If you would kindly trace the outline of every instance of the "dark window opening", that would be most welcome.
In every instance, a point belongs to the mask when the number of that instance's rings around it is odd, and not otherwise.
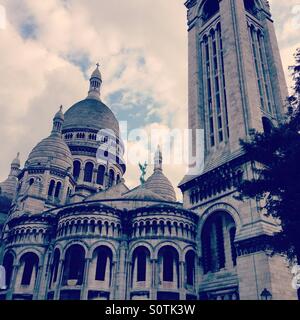
[[[85,254],[84,250],[81,246],[77,245],[73,245],[67,250],[65,258],[64,268],[63,281],[63,285],[67,285],[68,284],[68,280],[77,280],[75,285],[81,285],[83,280],[84,267],[85,261]]]
[[[203,7],[203,11],[202,16],[204,22],[206,22],[207,21],[217,13],[218,13],[220,8],[219,7],[219,0],[207,0],[204,5]]]
[[[49,185],[48,194],[48,196],[52,196],[54,191],[55,183],[54,179],[53,181],[52,179]]]
[[[86,163],[85,167],[84,178],[84,182],[92,182],[93,175],[93,171],[94,167],[93,163],[89,162],[87,163]]]
[[[194,286],[195,270],[195,256],[194,252],[191,251],[187,253],[186,258],[186,270],[187,284],[192,286],[193,284]]]
[[[74,161],[73,166],[73,176],[76,181],[79,178],[81,169],[81,163],[78,161]]]
[[[27,286],[30,285],[34,270],[36,272],[37,272],[38,266],[38,258],[35,254],[31,253],[26,253],[21,260],[23,262],[24,266],[22,278],[21,283],[21,285]]]
[[[54,197],[57,198],[61,197],[60,196],[60,193],[62,185],[61,182],[58,182],[56,186],[55,191]]]
[[[109,269],[109,276],[111,272],[112,262],[112,253],[110,249],[106,247],[101,247],[96,251],[97,253],[97,262],[96,271],[95,280],[99,281],[103,281],[108,280],[110,279],[106,279],[107,269],[108,267]]]
[[[98,167],[97,178],[97,184],[101,185],[105,184],[104,183],[105,167],[101,165]]]

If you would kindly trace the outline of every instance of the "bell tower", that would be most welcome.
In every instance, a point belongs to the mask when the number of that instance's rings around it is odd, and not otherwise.
[[[202,299],[242,299],[259,300],[264,289],[269,291],[274,299],[292,299],[296,296],[290,285],[291,275],[284,258],[276,256],[271,257],[267,251],[268,241],[279,226],[271,219],[266,217],[260,209],[260,203],[253,200],[243,202],[236,200],[238,183],[244,178],[251,179],[254,175],[253,167],[257,164],[248,161],[240,145],[240,139],[246,139],[252,130],[270,130],[283,115],[285,103],[288,93],[273,22],[268,1],[264,0],[188,0],[185,4],[188,11],[188,38],[189,102],[188,111],[189,127],[194,133],[191,147],[193,155],[198,154],[195,131],[201,129],[204,133],[204,170],[187,175],[180,184],[183,195],[185,207],[196,211],[200,215],[199,232],[201,270],[199,294]]]
[[[189,62],[189,129],[203,129],[205,133],[205,157],[207,165],[212,162],[220,162],[224,157],[238,152],[240,148],[239,140],[246,137],[251,129],[261,130],[269,124],[274,124],[282,116],[285,100],[288,94],[272,18],[268,1],[262,0],[216,0],[204,1],[188,0],[186,4],[188,11]]]

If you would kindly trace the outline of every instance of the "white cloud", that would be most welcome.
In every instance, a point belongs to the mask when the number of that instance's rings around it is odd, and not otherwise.
[[[144,0],[88,0],[49,0],[45,1],[29,0],[0,0],[6,8],[8,21],[6,30],[0,30],[1,74],[0,83],[1,139],[0,180],[4,179],[8,173],[10,161],[14,158],[17,151],[21,151],[23,162],[35,143],[49,134],[53,115],[61,103],[67,107],[86,96],[88,84],[87,78],[93,67],[84,74],[79,67],[70,62],[74,60],[87,63],[100,61],[104,81],[103,86],[103,101],[107,99],[111,93],[122,90],[124,94],[119,105],[113,107],[129,110],[131,105],[140,103],[142,97],[151,97],[159,106],[155,105],[155,109],[150,108],[151,103],[146,106],[140,105],[141,110],[146,111],[146,120],[153,112],[161,116],[162,124],[185,129],[187,125],[187,47],[186,10],[181,0],[166,0],[162,1]],[[289,1],[288,5],[278,0],[272,0],[272,4],[277,30],[284,30],[284,34],[279,34],[285,69],[292,61],[291,56],[299,41],[295,40],[297,33],[289,28],[287,13],[297,1]],[[164,169],[176,187],[185,172],[184,166],[168,166]],[[128,184],[132,187],[139,183],[138,167],[130,165],[126,176]]]

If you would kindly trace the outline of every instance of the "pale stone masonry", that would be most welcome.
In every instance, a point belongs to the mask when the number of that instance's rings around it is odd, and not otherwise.
[[[234,243],[238,254],[236,266],[222,264],[215,270],[204,271],[200,277],[200,292],[204,298],[209,299],[223,292],[238,291],[240,300],[259,299],[263,290],[267,289],[272,295],[273,299],[296,299],[296,292],[291,289],[291,273],[285,257],[271,256],[268,250],[268,239],[278,227],[272,219],[266,217],[260,209],[260,204],[253,200],[242,202],[235,200],[235,191],[240,179],[253,177],[253,168],[256,164],[248,161],[240,146],[240,139],[246,139],[251,129],[268,130],[281,119],[288,94],[269,5],[267,1],[233,0],[210,1],[190,0],[185,3],[188,9],[189,55],[189,128],[194,129],[205,129],[205,162],[204,171],[195,176],[186,176],[180,185],[184,195],[184,206],[198,213],[200,220],[197,233],[200,237],[210,216],[217,213],[232,216],[236,226]],[[219,241],[216,235],[210,239],[197,238],[202,243],[198,253],[205,253],[205,246],[214,247],[211,241]],[[224,128],[228,122],[228,133]],[[225,246],[225,251],[231,249]],[[218,134],[223,131],[223,136]]]
[[[18,156],[12,163],[8,179],[1,184],[0,203],[0,263],[5,266],[7,277],[7,289],[0,291],[0,299],[15,300],[261,300],[263,292],[268,292],[272,299],[297,299],[291,284],[292,276],[285,256],[271,255],[268,244],[270,238],[280,227],[260,210],[261,205],[253,200],[241,202],[236,199],[236,189],[243,178],[251,179],[258,164],[251,162],[240,148],[239,140],[247,137],[251,129],[270,130],[282,116],[287,91],[276,37],[268,3],[262,0],[189,0],[185,3],[188,10],[189,126],[192,130],[203,129],[205,133],[205,170],[194,176],[187,175],[180,184],[184,199],[183,204],[177,202],[174,188],[163,172],[163,155],[159,147],[156,152],[154,171],[144,183],[130,191],[123,178],[127,164],[123,161],[124,145],[119,133],[119,123],[112,111],[101,100],[102,77],[98,64],[91,76],[87,98],[76,103],[64,113],[61,107],[53,119],[53,127],[49,136],[34,147],[22,168]],[[195,139],[191,146],[196,154]]]

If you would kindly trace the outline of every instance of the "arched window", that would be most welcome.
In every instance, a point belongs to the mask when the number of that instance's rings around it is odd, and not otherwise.
[[[12,254],[10,253],[6,253],[3,260],[3,265],[5,269],[6,281],[6,286],[8,290],[9,288],[11,283],[13,268],[14,258]]]
[[[58,272],[60,257],[60,253],[59,249],[55,249],[54,255],[53,257],[53,261],[51,267],[51,271],[50,286],[58,281],[57,280]]]
[[[93,163],[89,162],[87,163],[86,163],[85,167],[84,178],[84,182],[92,182],[93,175],[93,171],[94,167]]]
[[[191,286],[193,286],[195,282],[195,254],[193,251],[189,251],[186,255],[185,259],[186,267],[186,274],[187,284]]]
[[[105,184],[104,183],[105,167],[102,165],[101,164],[98,168],[97,177],[97,184],[101,185]]]
[[[134,250],[132,262],[133,268],[133,276],[132,274],[133,283],[144,282],[150,279],[147,279],[147,274],[148,274],[147,270],[147,266],[150,258],[150,253],[148,249],[144,247],[140,247]]]
[[[80,161],[76,160],[75,162],[74,160],[73,167],[73,176],[76,181],[79,178],[81,169],[81,165]]]
[[[68,249],[65,256],[64,268],[63,277],[63,285],[69,285],[70,281],[75,282],[72,284],[78,285],[82,285],[84,271],[85,263],[85,252],[82,246],[78,245],[74,245],[69,248]]]
[[[34,184],[34,178],[32,178],[29,180],[29,184],[30,186]]]
[[[158,256],[159,256],[159,262],[161,269],[161,273],[162,281],[167,282],[175,282],[178,287],[179,273],[179,259],[177,251],[172,247],[171,246],[167,246],[160,249]]]
[[[257,8],[256,1],[254,0],[244,0],[244,4],[245,10],[254,16],[256,16],[258,11],[258,6]]]
[[[60,197],[60,193],[62,185],[61,181],[60,183],[59,181],[56,186],[55,191],[54,197],[58,199]]]
[[[217,272],[225,268],[229,268],[236,265],[236,251],[234,245],[235,230],[235,225],[234,221],[230,215],[224,212],[218,212],[209,217],[205,223],[203,229],[201,238],[202,244],[203,265],[204,273],[213,272]],[[230,261],[227,260],[228,257],[231,257]]]
[[[211,17],[213,17],[218,11],[219,13],[219,0],[207,0],[204,5],[203,7],[202,16],[204,22],[208,21]]]
[[[101,246],[94,251],[94,255],[97,256],[96,270],[95,275],[95,280],[98,281],[105,281],[110,285],[112,266],[112,252],[110,248],[103,246]]]
[[[114,170],[110,169],[109,172],[109,187],[113,186],[115,181],[115,175]]]
[[[55,181],[53,180],[52,179],[49,185],[48,194],[48,196],[52,196],[54,191],[55,185]]]
[[[21,281],[21,285],[25,286],[29,286],[33,281],[34,284],[37,276],[39,259],[37,255],[33,253],[26,253],[21,257],[20,262],[21,262],[21,266],[23,266],[23,272]]]

